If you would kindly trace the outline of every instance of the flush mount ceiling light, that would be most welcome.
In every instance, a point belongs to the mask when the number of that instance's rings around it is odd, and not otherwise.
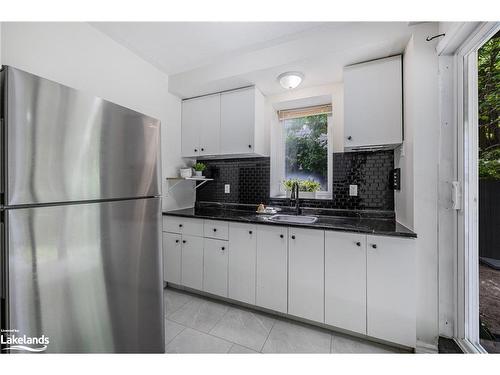
[[[295,72],[285,72],[279,75],[277,79],[282,87],[286,89],[293,89],[300,85],[302,81],[304,76],[302,73],[294,71]]]

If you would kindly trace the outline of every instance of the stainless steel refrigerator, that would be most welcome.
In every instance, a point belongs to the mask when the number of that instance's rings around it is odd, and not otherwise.
[[[0,143],[1,187],[1,261],[0,274],[2,352],[39,351],[56,353],[131,352],[143,353],[164,352],[164,334],[159,161],[160,122],[153,118],[93,96],[5,65],[1,72],[1,139]],[[35,339],[48,339],[48,344]]]

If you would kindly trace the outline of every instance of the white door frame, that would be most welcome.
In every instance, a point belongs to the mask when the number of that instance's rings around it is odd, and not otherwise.
[[[456,326],[455,339],[464,351],[472,353],[486,353],[479,343],[479,308],[478,227],[478,114],[477,91],[477,51],[487,40],[497,32],[500,27],[500,22],[485,22],[480,25],[458,49],[454,56],[456,72],[456,101],[458,133],[457,140],[457,163],[458,179],[462,187],[462,208],[457,214],[457,229],[458,239],[457,264]]]

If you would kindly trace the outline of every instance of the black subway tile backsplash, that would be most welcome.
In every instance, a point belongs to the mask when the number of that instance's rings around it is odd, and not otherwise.
[[[394,151],[378,151],[372,152],[333,153],[332,200],[335,206],[331,208],[394,210],[394,192],[391,187],[391,172],[394,168]],[[358,196],[349,196],[349,185],[358,185]]]
[[[203,160],[207,167],[203,174],[209,178],[214,178],[214,181],[207,183],[196,191],[196,198],[197,202],[201,201],[229,203],[256,204],[268,202],[270,193],[270,158],[266,157],[259,157],[257,158],[223,159],[219,160]],[[224,193],[224,184],[230,184],[230,193]]]
[[[303,199],[301,204],[305,207],[358,210],[368,209],[394,211],[394,194],[390,184],[390,176],[394,166],[394,156],[393,151],[377,151],[370,152],[334,153],[332,173],[333,182],[332,191],[333,195],[332,199]],[[203,160],[207,167],[204,174],[214,180],[199,188],[196,197],[197,202],[211,202],[253,204],[264,203],[274,205],[288,204],[288,200],[280,198],[270,198],[270,158],[264,157],[258,158],[248,158],[213,160]],[[349,196],[349,184],[358,184],[358,197]],[[230,194],[224,194],[224,184],[230,184]]]

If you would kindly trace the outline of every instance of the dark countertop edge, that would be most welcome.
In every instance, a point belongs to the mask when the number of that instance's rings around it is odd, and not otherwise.
[[[390,219],[395,219],[395,211],[375,209],[352,209],[330,208],[307,206],[307,201],[304,200],[301,207],[304,212],[315,211],[310,214],[315,215],[356,217],[360,217]],[[197,208],[217,208],[231,210],[248,210],[253,212],[257,206],[257,204],[227,203],[203,201],[198,201],[195,206]],[[283,205],[269,204],[266,206],[271,206],[280,209],[290,209],[291,205]],[[280,198],[281,202],[279,203],[284,203],[290,199],[288,198]],[[272,201],[277,198],[271,198]]]
[[[401,224],[396,222],[400,226],[407,232],[391,231],[369,231],[361,229],[357,230],[352,228],[332,227],[327,225],[310,224],[278,223],[267,221],[258,221],[250,220],[234,217],[216,217],[208,215],[200,215],[198,214],[194,215],[189,213],[177,212],[181,210],[167,211],[163,211],[161,215],[170,216],[193,218],[222,221],[228,221],[245,223],[249,224],[266,225],[272,225],[290,227],[305,228],[326,230],[346,232],[370,234],[371,235],[378,235],[410,238],[412,239],[417,238],[417,234],[412,231]]]

